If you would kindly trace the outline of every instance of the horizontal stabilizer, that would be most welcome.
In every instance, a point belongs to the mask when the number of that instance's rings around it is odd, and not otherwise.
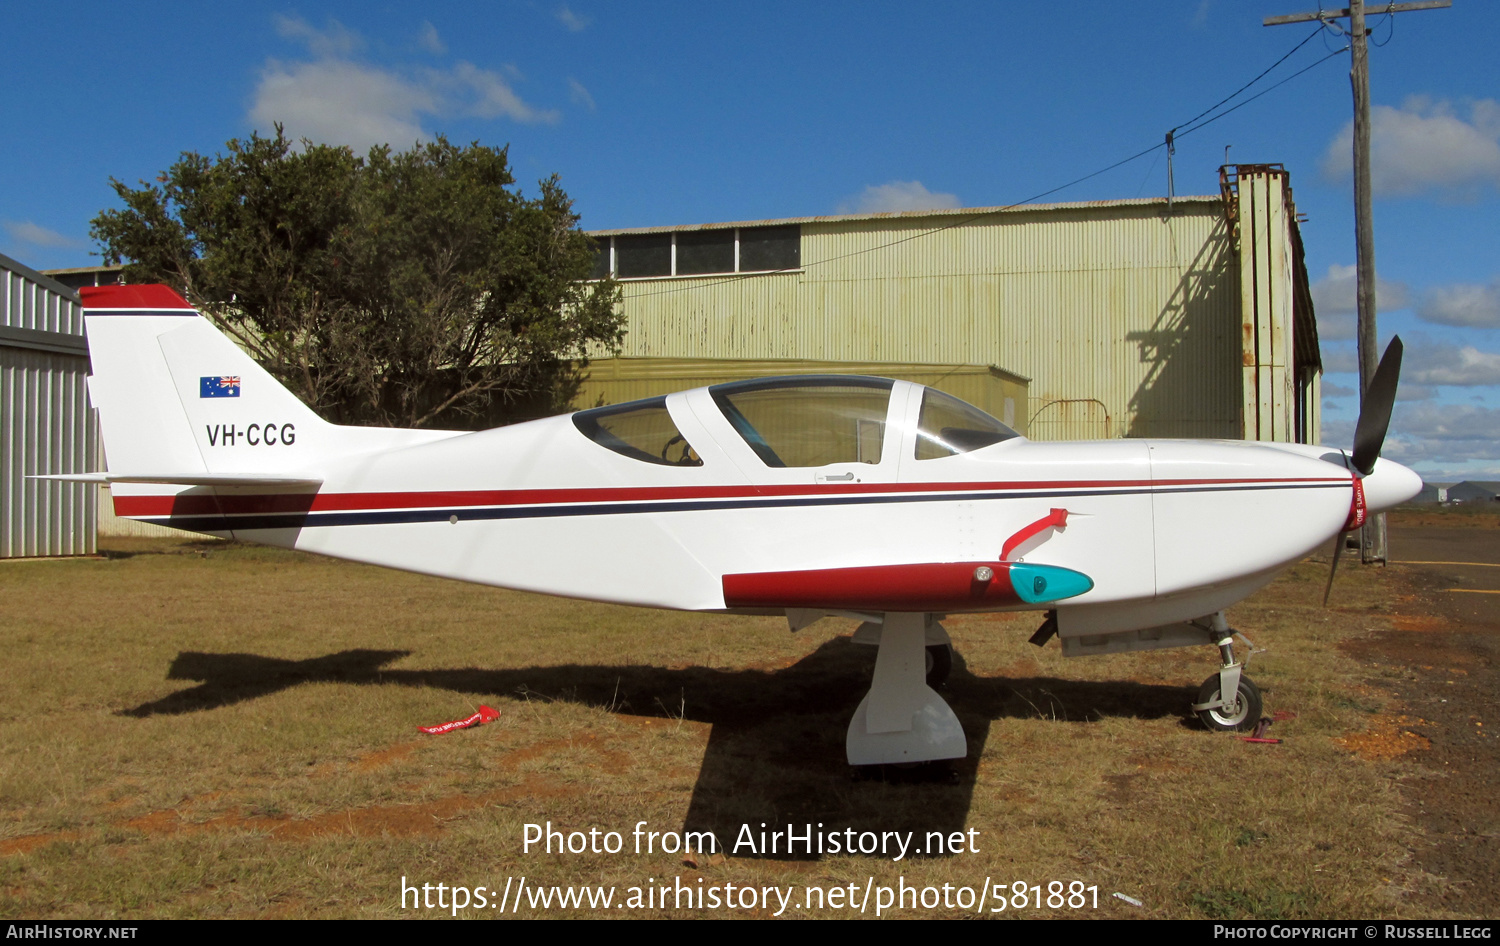
[[[250,473],[189,473],[167,474],[116,474],[98,472],[77,474],[36,475],[28,478],[72,482],[108,484],[114,483],[198,486],[319,486],[324,482],[319,478]]]

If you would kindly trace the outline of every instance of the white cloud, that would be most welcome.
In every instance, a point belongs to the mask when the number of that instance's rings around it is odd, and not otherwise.
[[[68,237],[58,232],[41,226],[29,221],[5,221],[3,225],[5,229],[14,240],[36,246],[64,248],[77,248],[85,245],[84,241]]]
[[[1357,290],[1357,266],[1330,265],[1325,277],[1312,284],[1311,290],[1320,338],[1330,340],[1353,339],[1356,334]],[[1377,274],[1376,287],[1377,313],[1406,308],[1410,303],[1410,291],[1404,283],[1380,279]]]
[[[420,48],[432,54],[441,56],[447,52],[447,48],[440,37],[436,28],[429,21],[424,21],[418,35],[417,41]]]
[[[1342,265],[1334,264],[1329,266],[1327,274],[1310,287],[1315,308],[1318,314],[1348,314],[1357,312],[1357,265]],[[1404,282],[1381,279],[1377,273],[1376,284],[1377,312],[1383,312],[1406,308],[1410,303],[1410,290]]]
[[[892,181],[885,184],[866,187],[862,193],[841,203],[838,208],[838,213],[879,213],[917,210],[958,208],[962,206],[955,194],[930,192],[918,181]]]
[[[1336,345],[1323,347],[1321,358],[1325,374],[1338,373],[1348,373],[1357,374],[1359,370],[1357,352],[1356,348],[1351,345]]]
[[[1373,192],[1379,196],[1408,196],[1433,191],[1452,199],[1475,200],[1486,187],[1500,187],[1500,103],[1490,98],[1469,103],[1469,120],[1457,116],[1450,102],[1410,96],[1399,109],[1379,105],[1371,108],[1371,168]],[[1321,165],[1324,176],[1333,180],[1348,180],[1352,174],[1352,121],[1341,130],[1327,148]]]
[[[1420,384],[1468,386],[1500,385],[1500,353],[1482,352],[1471,346],[1459,346],[1440,344],[1414,344],[1407,347],[1403,361],[1402,380]],[[1496,435],[1500,437],[1500,427],[1496,427]]]
[[[556,17],[567,29],[577,32],[587,28],[592,22],[591,18],[574,13],[567,5],[563,5],[556,11]]]
[[[1397,392],[1397,401],[1420,401],[1431,400],[1437,396],[1437,391],[1434,387],[1416,384],[1401,384]]]
[[[1500,410],[1464,405],[1441,404],[1430,400],[1397,403],[1381,455],[1415,468],[1427,479],[1450,479],[1491,478],[1483,473],[1486,462],[1500,460]],[[1346,446],[1352,443],[1355,420],[1325,420],[1322,431],[1322,443],[1332,446]],[[1451,476],[1451,467],[1458,464],[1469,464],[1467,470]],[[1440,472],[1446,465],[1450,472]]]
[[[1201,1],[1192,19],[1191,24],[1194,29],[1200,29],[1206,26],[1212,4],[1212,0],[1201,0]]]
[[[327,29],[319,30],[301,18],[276,14],[272,20],[279,36],[303,43],[313,55],[320,58],[347,57],[352,55],[364,46],[360,36],[330,17]]]
[[[573,102],[586,108],[590,111],[596,111],[596,103],[592,96],[584,85],[575,79],[570,77],[568,83],[570,90],[570,97]]]
[[[382,69],[345,61],[282,64],[272,59],[264,68],[249,117],[255,128],[267,132],[276,122],[284,125],[289,137],[362,148],[388,142],[403,148],[430,137],[420,124],[420,115],[436,113],[440,102],[432,90]]]
[[[1328,313],[1315,307],[1319,341],[1351,340],[1355,338],[1357,333],[1357,319],[1354,313]]]
[[[554,123],[561,117],[555,110],[536,109],[524,101],[501,74],[461,61],[447,69],[392,68],[354,60],[351,55],[363,46],[358,35],[332,20],[328,29],[319,31],[296,18],[276,17],[276,26],[281,35],[304,43],[316,58],[312,61],[292,62],[269,60],[263,70],[248,117],[254,128],[264,133],[280,122],[289,136],[362,149],[387,142],[401,149],[433,137],[423,122],[432,118],[473,117],[489,120],[507,118],[524,123]],[[441,46],[434,27],[425,23],[424,37]]]
[[[1496,278],[1488,286],[1473,284],[1457,284],[1430,289],[1425,293],[1417,310],[1418,317],[1425,321],[1447,325],[1467,327],[1500,328],[1500,278]]]
[[[1358,392],[1356,388],[1344,386],[1332,383],[1325,383],[1321,385],[1321,390],[1324,397],[1333,398],[1343,398],[1356,396]]]
[[[535,109],[524,102],[498,73],[478,68],[467,62],[460,62],[447,73],[429,72],[430,83],[435,87],[446,87],[455,95],[449,105],[459,113],[488,119],[507,117],[523,123],[555,123],[560,117],[556,111]]]
[[[1470,461],[1500,459],[1500,410],[1464,405],[1451,405],[1425,401],[1397,405],[1392,422],[1392,431],[1381,454],[1404,463],[1462,463]]]

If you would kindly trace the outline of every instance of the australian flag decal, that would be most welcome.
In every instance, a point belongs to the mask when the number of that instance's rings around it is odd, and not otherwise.
[[[200,377],[200,398],[239,397],[241,380],[239,376]]]

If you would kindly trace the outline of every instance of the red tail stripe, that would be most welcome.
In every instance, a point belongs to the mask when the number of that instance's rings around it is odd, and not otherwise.
[[[82,287],[78,290],[84,309],[129,309],[160,310],[193,309],[191,305],[170,287],[163,285],[115,285],[111,286]]]

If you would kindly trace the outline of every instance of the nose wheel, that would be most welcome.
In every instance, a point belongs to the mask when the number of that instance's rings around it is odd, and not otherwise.
[[[951,673],[952,667],[952,648],[950,644],[927,645],[925,662],[927,686],[935,688],[945,683]]]
[[[1214,731],[1251,731],[1261,718],[1263,702],[1260,690],[1249,677],[1240,674],[1235,698],[1232,702],[1221,697],[1223,687],[1220,674],[1214,674],[1205,680],[1200,688],[1195,706],[1196,714],[1205,727]],[[1198,705],[1209,708],[1197,709]]]
[[[1233,648],[1234,633],[1225,620],[1221,611],[1208,618],[1206,629],[1212,631],[1218,639],[1216,643],[1221,659],[1220,671],[1205,680],[1201,686],[1192,709],[1206,728],[1212,731],[1252,731],[1260,721],[1263,708],[1262,694],[1255,683],[1242,673],[1249,658],[1248,652],[1244,661],[1236,661]]]

